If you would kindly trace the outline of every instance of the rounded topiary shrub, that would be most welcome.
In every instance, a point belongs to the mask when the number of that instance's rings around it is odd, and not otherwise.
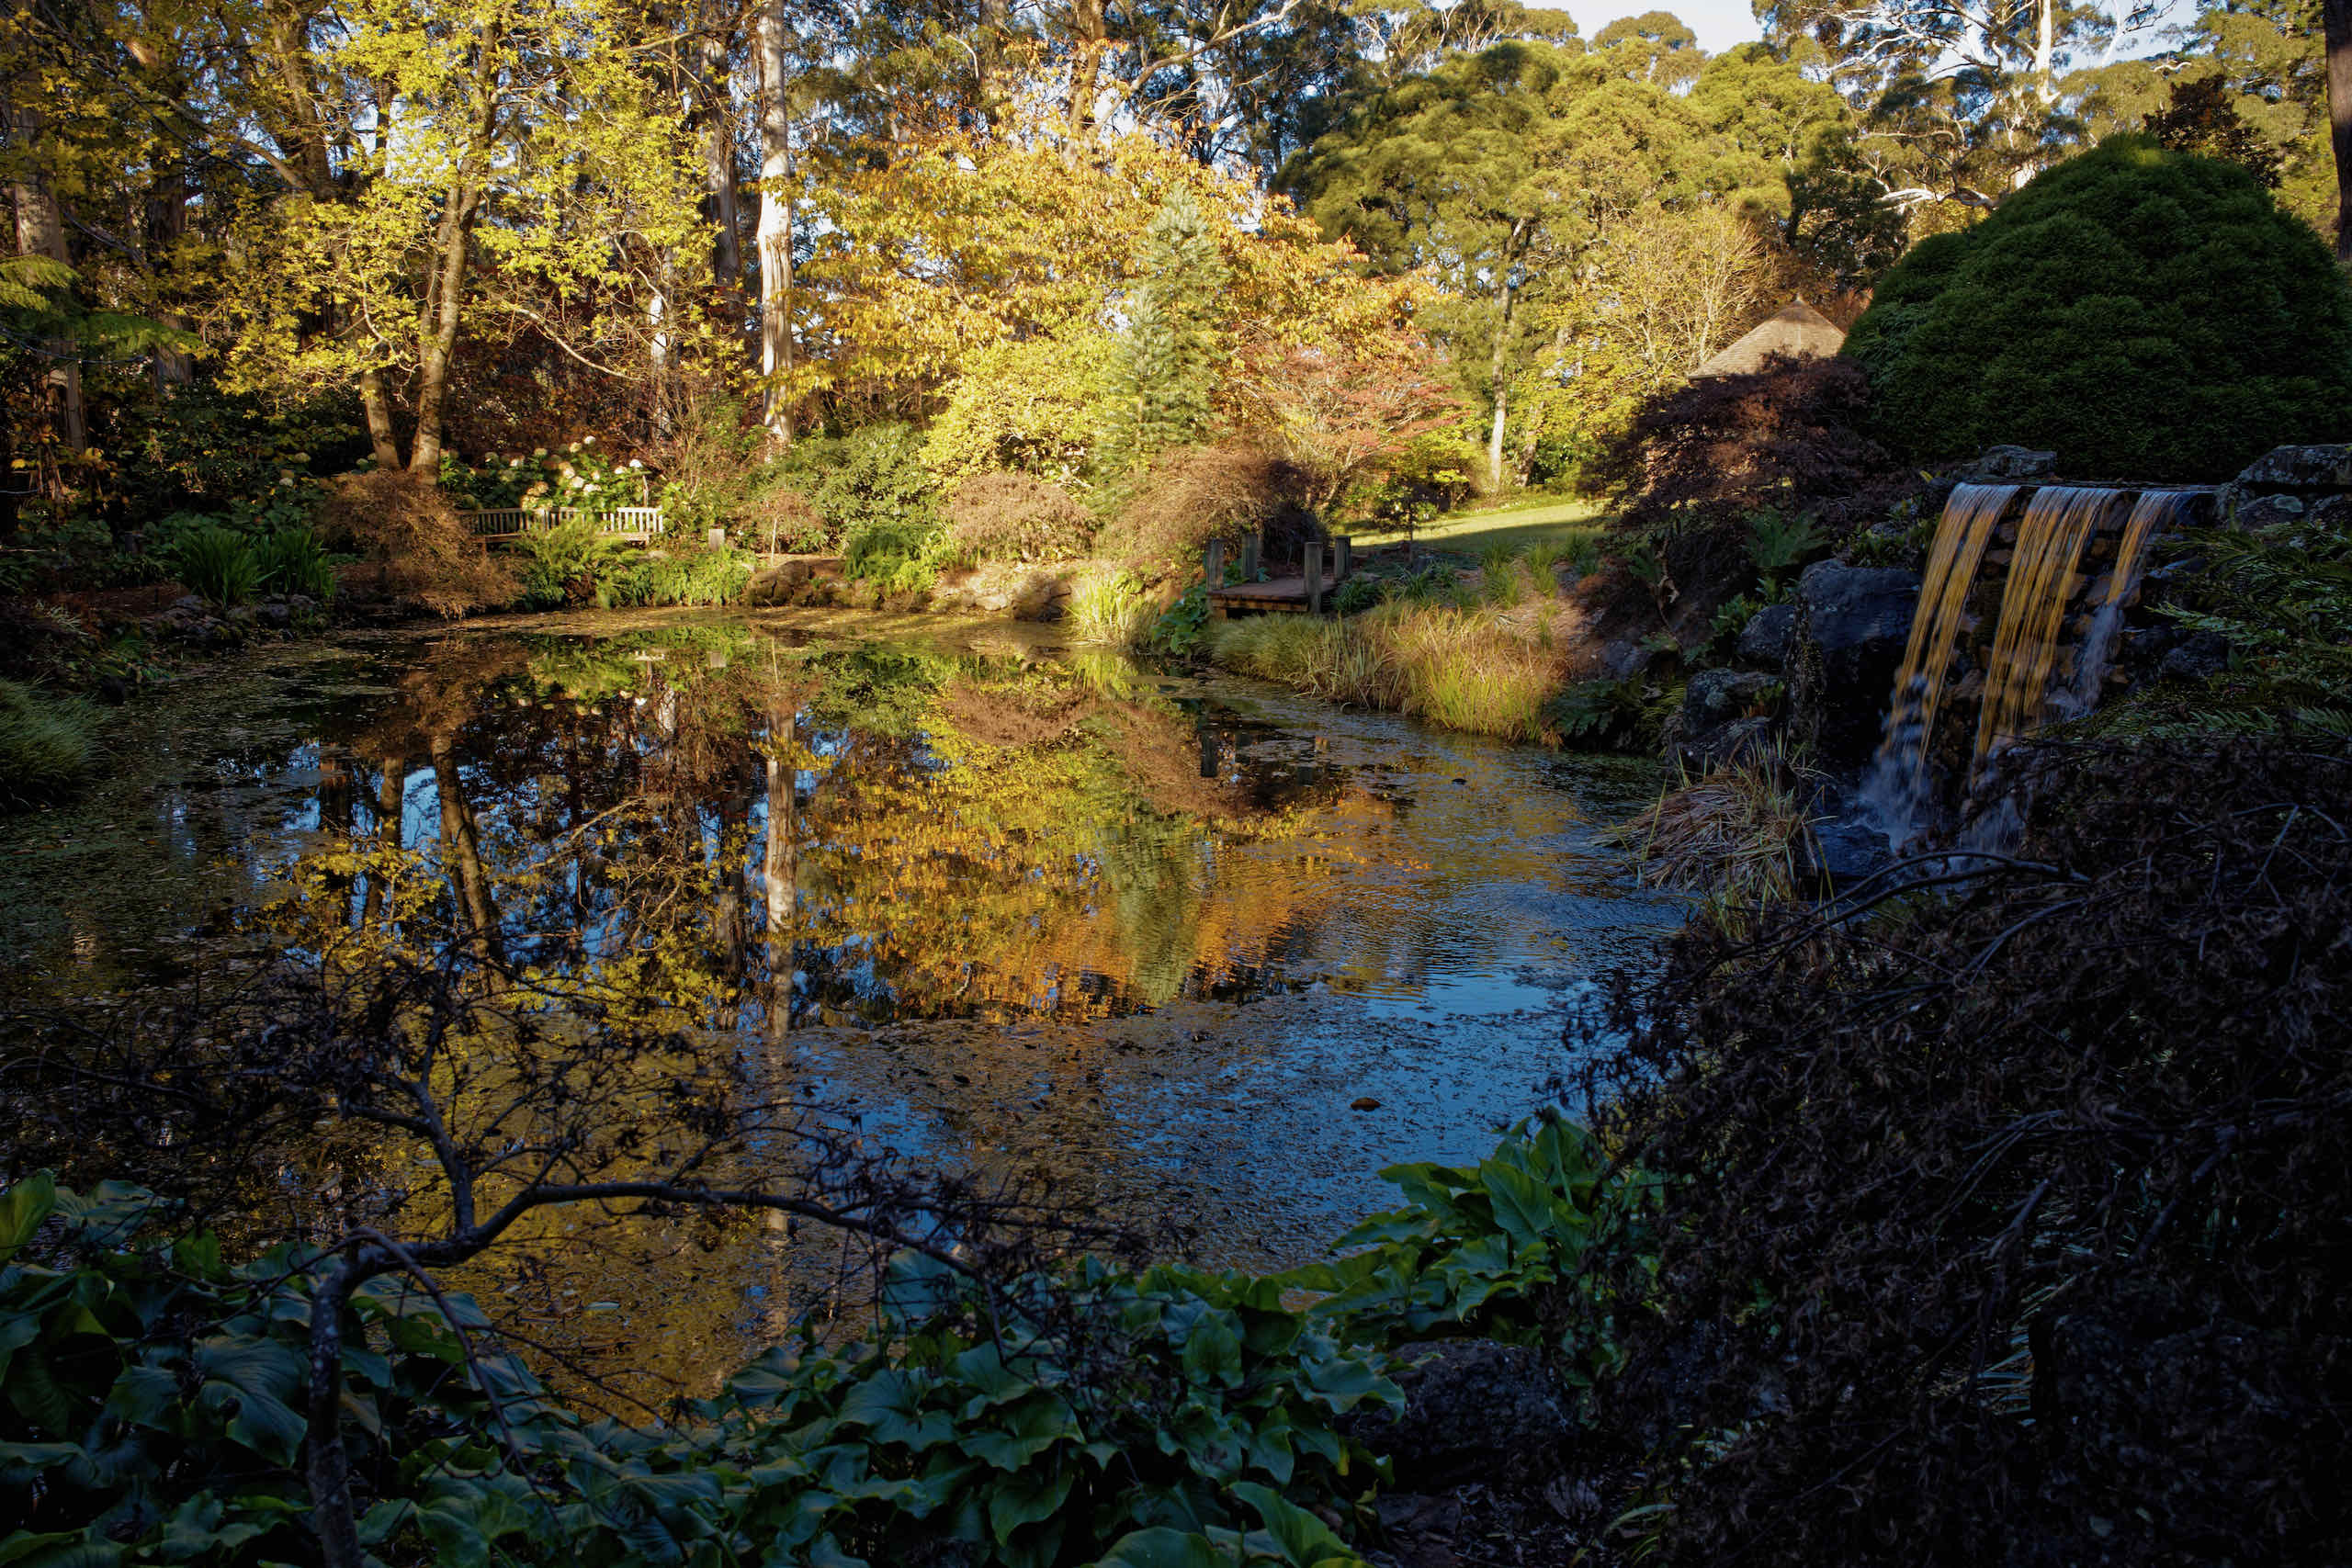
[[[2068,474],[2160,479],[2222,479],[2272,446],[2352,439],[2352,295],[2315,232],[2274,207],[2268,194],[2243,167],[2119,137],[2042,175],[1973,229],[1926,239],[1885,276],[1843,350],[1871,378],[1875,434],[1899,453],[1924,462],[1963,457],[2005,442],[2052,449]]]

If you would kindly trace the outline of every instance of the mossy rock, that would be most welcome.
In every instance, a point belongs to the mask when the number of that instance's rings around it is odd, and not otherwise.
[[[1927,238],[1886,276],[1843,350],[1871,378],[1876,434],[1893,448],[1920,462],[1963,458],[1999,442],[2052,448],[2068,474],[2162,480],[2222,480],[2278,445],[2352,437],[2352,293],[2314,231],[2274,206],[2268,193],[2238,165],[2162,150],[2142,137],[2121,137],[2046,172],[1973,229]]]

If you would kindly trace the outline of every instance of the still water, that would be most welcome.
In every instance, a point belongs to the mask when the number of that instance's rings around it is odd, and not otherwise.
[[[1655,769],[1484,741],[1058,644],[1051,628],[670,615],[375,637],[261,651],[125,711],[115,776],[72,808],[0,821],[0,985],[21,999],[166,992],[227,953],[293,939],[251,916],[321,864],[338,864],[326,918],[353,931],[388,921],[472,932],[503,964],[571,976],[647,965],[710,1050],[755,1049],[801,1092],[851,1108],[866,1135],[921,1163],[1046,1180],[1090,1209],[1179,1224],[1198,1261],[1257,1267],[1299,1260],[1392,1193],[1375,1173],[1396,1160],[1475,1158],[1564,1066],[1560,1027],[1606,967],[1635,957],[1679,912],[1631,886],[1623,856],[1593,841],[1658,787]],[[606,1344],[665,1348],[650,1359],[673,1371],[733,1360],[776,1315],[779,1284],[755,1250],[676,1235],[576,1259],[546,1235],[502,1285],[547,1323],[589,1314]]]

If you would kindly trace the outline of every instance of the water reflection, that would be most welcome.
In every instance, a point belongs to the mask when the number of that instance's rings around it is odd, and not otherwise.
[[[1202,1259],[1259,1265],[1304,1256],[1385,1194],[1374,1174],[1392,1160],[1473,1156],[1557,1065],[1558,1012],[1596,969],[1670,917],[1590,835],[1644,801],[1653,776],[1331,709],[1257,688],[1165,675],[1082,649],[816,634],[786,624],[709,619],[616,635],[488,632],[285,651],[155,705],[121,775],[74,809],[0,825],[0,945],[13,990],[119,992],[170,979],[240,942],[313,947],[353,937],[462,949],[576,995],[660,998],[717,1048],[750,1053],[782,1089],[854,1106],[874,1136],[928,1162],[1050,1180],[1087,1207],[1187,1224]],[[796,1299],[771,1241],[650,1229],[583,1259],[574,1235],[549,1229],[479,1282],[540,1327],[593,1314],[594,1330],[659,1353],[674,1374],[727,1364]]]

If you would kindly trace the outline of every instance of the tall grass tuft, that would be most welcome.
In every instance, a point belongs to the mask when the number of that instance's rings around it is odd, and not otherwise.
[[[179,543],[175,557],[175,573],[188,589],[219,607],[226,608],[248,602],[262,583],[262,570],[245,536],[226,527],[212,525],[191,530]]]
[[[1559,667],[1553,654],[1472,613],[1446,605],[1397,602],[1348,620],[1332,622],[1283,615],[1211,624],[1210,654],[1224,668],[1335,701],[1404,712],[1457,730],[1529,741],[1544,735],[1544,709],[1558,685]]]
[[[322,603],[332,600],[336,583],[335,570],[316,535],[308,527],[293,526],[279,529],[255,541],[250,547],[261,589],[277,593],[306,596]]]
[[[101,713],[92,704],[10,682],[0,682],[0,809],[37,805],[69,792],[86,778],[95,763]]]
[[[1070,627],[1081,641],[1124,649],[1143,647],[1159,616],[1159,607],[1135,574],[1120,570],[1091,576],[1074,590],[1069,610]]]

